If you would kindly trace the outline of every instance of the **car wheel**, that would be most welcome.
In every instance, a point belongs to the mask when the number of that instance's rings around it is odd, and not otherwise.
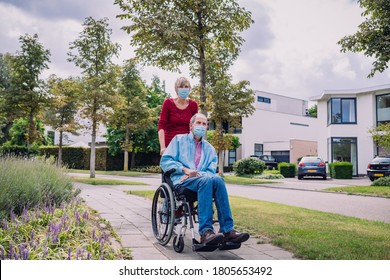
[[[373,177],[369,177],[370,180],[373,181],[376,179]]]
[[[323,180],[327,180],[327,176],[325,174],[323,177]]]
[[[303,176],[299,175],[298,176],[298,180],[302,180],[303,178]]]

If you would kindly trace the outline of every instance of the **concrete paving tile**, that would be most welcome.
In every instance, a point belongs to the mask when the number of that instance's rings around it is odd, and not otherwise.
[[[154,247],[149,240],[142,235],[123,235],[122,234],[121,239],[122,246],[130,248],[147,247]]]
[[[133,257],[134,260],[167,260],[168,258],[158,250],[154,247],[148,247],[146,248],[134,248],[131,253]]]
[[[264,251],[265,254],[269,255],[274,258],[280,260],[289,260],[294,259],[293,254],[284,250],[278,249],[280,250]]]

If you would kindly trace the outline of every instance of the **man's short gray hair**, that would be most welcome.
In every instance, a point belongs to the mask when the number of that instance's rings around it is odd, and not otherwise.
[[[194,124],[195,120],[195,119],[197,116],[201,116],[205,118],[207,121],[207,117],[203,114],[201,113],[197,113],[195,114],[191,117],[190,122],[192,124]]]

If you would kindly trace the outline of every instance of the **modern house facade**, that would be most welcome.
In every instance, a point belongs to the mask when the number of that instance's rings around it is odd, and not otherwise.
[[[369,131],[381,123],[390,121],[390,84],[367,88],[350,90],[326,90],[319,96],[312,99],[318,103],[318,125],[320,128],[318,131],[318,155],[329,162],[342,161],[350,161],[353,165],[353,176],[366,174],[366,169],[367,165],[375,155],[381,154],[377,146],[374,142]]]
[[[254,102],[255,112],[249,117],[242,119],[242,130],[240,134],[236,134],[240,139],[241,147],[235,151],[230,151],[227,161],[230,164],[236,159],[246,158],[252,155],[273,155],[279,161],[296,163],[298,158],[307,155],[317,155],[317,149],[318,119],[309,117],[307,113],[308,105],[308,101],[304,100],[261,91],[255,91],[255,98]]]

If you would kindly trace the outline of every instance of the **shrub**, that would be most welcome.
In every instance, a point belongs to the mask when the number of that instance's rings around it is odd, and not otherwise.
[[[257,158],[253,157],[248,157],[250,158],[245,158],[238,161],[233,164],[233,171],[234,171],[236,175],[240,176],[245,175],[252,175],[256,174],[261,175],[265,168],[265,163],[261,160]]]
[[[24,209],[28,208],[41,207],[47,205],[59,205],[63,202],[69,201],[75,196],[75,192],[71,178],[64,173],[61,169],[52,164],[49,164],[43,161],[37,160],[12,158],[11,156],[4,158],[0,158],[0,219],[7,217],[13,212],[18,215],[22,213]]]
[[[132,168],[131,171],[141,172],[154,173],[162,173],[162,170],[160,166],[142,166],[144,167],[140,167]]]
[[[280,173],[280,174],[286,178],[294,178],[296,173],[296,168],[297,170],[296,164],[286,163],[287,162],[282,162],[278,164],[278,169]]]
[[[330,174],[332,175],[332,178],[339,179],[352,179],[353,169],[353,164],[350,162],[335,162],[330,165],[331,170]]]
[[[390,186],[390,177],[388,176],[384,177],[383,177],[375,180],[371,185],[372,186]]]

